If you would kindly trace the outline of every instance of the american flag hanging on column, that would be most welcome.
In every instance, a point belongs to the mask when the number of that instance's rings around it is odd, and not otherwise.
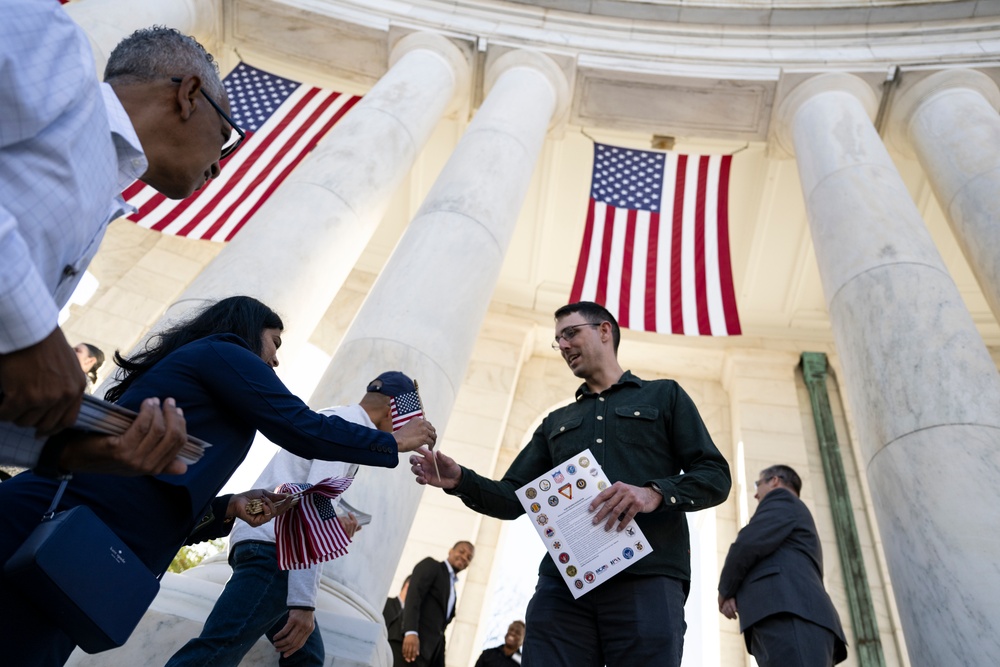
[[[351,484],[353,478],[347,477],[326,478],[313,485],[306,483],[284,483],[275,490],[280,493],[302,494],[298,505],[275,518],[276,549],[279,568],[283,570],[304,569],[316,564],[334,559],[347,553],[347,547],[351,542],[340,523],[335,512],[335,501]]]
[[[741,333],[732,278],[728,232],[728,186],[732,156],[685,155],[595,144],[593,176],[585,230],[570,302],[586,300],[602,304],[617,318],[620,326],[637,330],[690,335],[737,335]]]
[[[223,81],[231,102],[231,117],[247,134],[247,138],[236,152],[222,161],[221,175],[186,200],[170,200],[140,181],[136,181],[123,192],[124,199],[139,210],[127,218],[142,226],[173,235],[216,241],[229,241],[327,133],[361,98],[301,84],[240,63]]]

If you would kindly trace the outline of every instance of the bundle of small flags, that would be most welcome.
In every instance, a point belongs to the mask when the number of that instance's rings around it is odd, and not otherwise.
[[[347,547],[351,541],[343,529],[335,511],[335,501],[350,485],[353,479],[349,477],[326,478],[313,485],[306,483],[284,483],[275,490],[279,493],[288,493],[300,498],[298,505],[275,518],[276,548],[279,568],[283,570],[308,568],[319,563],[334,559],[347,553]]]

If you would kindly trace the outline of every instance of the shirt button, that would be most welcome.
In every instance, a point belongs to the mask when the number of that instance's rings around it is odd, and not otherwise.
[[[671,496],[670,499],[671,503],[676,504],[676,498],[673,496]]]
[[[597,420],[603,420],[603,416],[598,415],[597,418]]]
[[[603,439],[599,438],[597,438],[595,442],[599,444],[603,442]]]
[[[71,265],[66,265],[62,272],[65,277],[69,277],[77,275],[78,272],[76,268]]]
[[[561,432],[565,431],[565,427],[564,426],[559,428]]]
[[[634,416],[640,416],[641,413],[639,411],[635,411],[634,414]]]
[[[599,397],[598,399],[599,401],[604,402],[605,400],[605,398],[603,397]]]

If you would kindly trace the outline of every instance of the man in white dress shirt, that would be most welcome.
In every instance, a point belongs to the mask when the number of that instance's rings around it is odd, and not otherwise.
[[[320,564],[304,569],[283,571],[278,568],[274,522],[255,527],[237,522],[230,535],[229,561],[233,568],[233,574],[206,621],[200,636],[191,640],[169,660],[166,667],[236,666],[262,635],[270,639],[278,653],[278,667],[323,667],[325,652],[319,629],[314,620],[314,612],[321,574]],[[416,391],[413,381],[400,371],[387,371],[371,382],[359,404],[330,408],[319,411],[362,425],[388,432],[394,431],[390,399]],[[330,477],[353,476],[359,466],[347,463],[305,459],[279,449],[255,482],[254,487],[274,489],[284,483],[316,483]],[[338,507],[337,515],[350,537],[358,526],[353,514],[344,513]]]
[[[57,317],[97,250],[109,222],[131,211],[120,191],[138,178],[172,199],[187,197],[219,173],[221,157],[232,149],[239,131],[227,120],[228,100],[213,58],[195,40],[165,27],[140,30],[121,42],[109,58],[104,84],[99,83],[87,38],[57,3],[34,0],[0,0],[0,143],[0,462],[57,474],[77,470],[127,474],[182,473],[186,466],[175,456],[185,441],[184,421],[172,398],[146,400],[133,428],[119,437],[50,436],[74,424],[87,383],[75,354],[58,326]]]

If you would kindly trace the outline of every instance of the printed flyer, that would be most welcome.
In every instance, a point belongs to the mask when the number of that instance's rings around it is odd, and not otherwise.
[[[593,526],[594,513],[588,511],[592,500],[611,484],[588,448],[517,490],[517,495],[543,541],[552,559],[556,563],[574,598],[580,597],[651,552],[651,548],[634,520],[622,531],[605,531],[605,521]]]

